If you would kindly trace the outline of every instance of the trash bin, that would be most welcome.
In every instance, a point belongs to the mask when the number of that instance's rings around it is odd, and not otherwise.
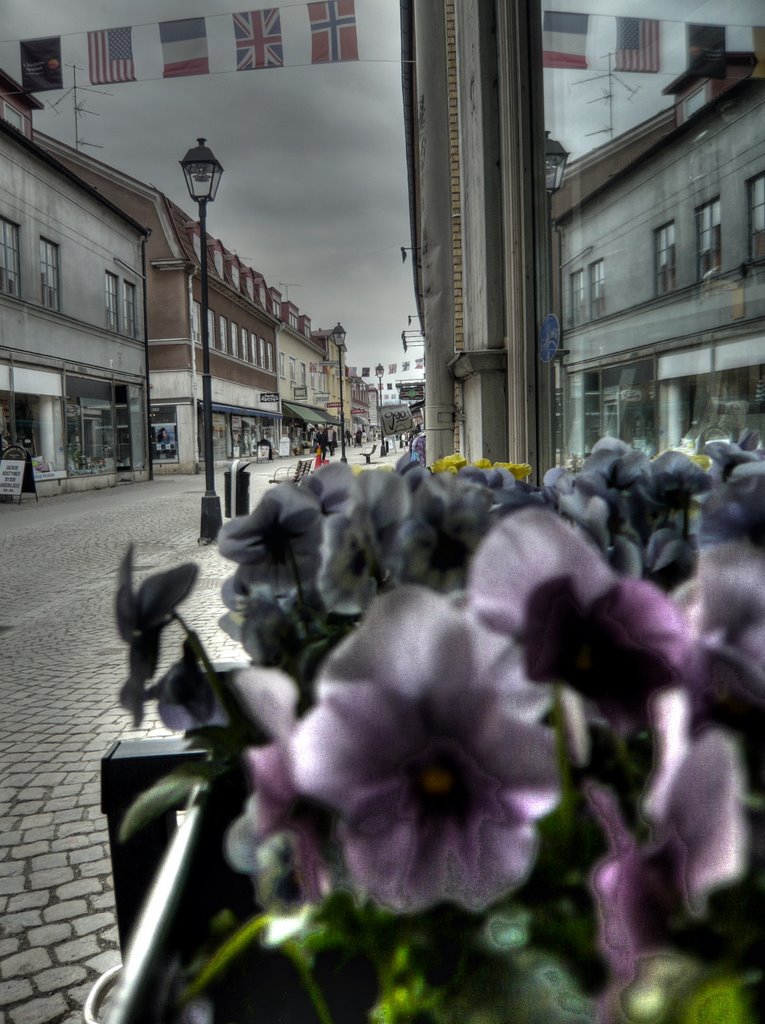
[[[239,459],[235,459],[229,465],[224,474],[225,517],[232,518],[232,490],[233,492],[233,516],[247,515],[250,510],[250,478],[246,470],[249,463]]]

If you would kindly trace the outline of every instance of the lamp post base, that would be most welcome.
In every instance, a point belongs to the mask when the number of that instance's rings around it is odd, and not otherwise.
[[[199,542],[205,544],[215,543],[222,524],[222,519],[220,499],[215,492],[203,494],[201,508],[201,522]]]

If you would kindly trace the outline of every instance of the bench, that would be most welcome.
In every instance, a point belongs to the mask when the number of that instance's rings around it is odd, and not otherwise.
[[[377,444],[374,444],[362,450],[361,454],[365,457],[367,464],[370,464],[372,456],[374,455],[377,449]]]
[[[314,457],[300,458],[295,466],[282,466],[276,469],[273,476],[268,483],[292,482],[298,484],[310,473],[314,462]]]

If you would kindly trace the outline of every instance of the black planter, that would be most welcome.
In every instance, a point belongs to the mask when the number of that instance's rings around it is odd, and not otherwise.
[[[229,870],[222,853],[223,836],[229,823],[241,810],[245,791],[241,780],[228,780],[210,793],[200,794],[187,811],[166,852],[132,934],[121,975],[105,1017],[105,1024],[173,1024],[182,1020],[175,1003],[187,965],[193,962],[209,936],[209,922],[221,911],[230,910],[243,922],[258,912],[250,879]],[[292,963],[282,954],[253,945],[206,994],[212,1000],[215,1024],[315,1024],[319,1019]],[[376,990],[374,975],[366,962],[325,955],[317,958],[314,974],[336,1024],[365,1024]]]

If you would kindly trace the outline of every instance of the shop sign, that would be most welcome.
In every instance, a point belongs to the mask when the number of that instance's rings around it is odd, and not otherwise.
[[[241,415],[232,414],[231,419],[231,426],[232,430],[241,431]]]
[[[339,402],[327,402],[326,405],[327,408],[341,408],[341,403]]]
[[[260,398],[262,404],[278,403],[279,399],[278,393],[262,392]]]
[[[317,392],[314,399],[318,402],[325,402],[329,401],[330,397],[330,393],[321,392]]]
[[[394,434],[403,433],[413,428],[413,421],[410,409],[405,405],[397,405],[384,408],[381,413],[381,426],[383,435],[388,436]]]
[[[365,415],[367,411],[366,409],[353,407],[351,410],[352,415]]]
[[[297,386],[293,385],[293,398],[297,400],[298,399],[307,399],[307,386]]]
[[[643,399],[642,389],[637,387],[625,388],[621,390],[620,397],[622,402],[627,403],[640,403]]]
[[[34,493],[37,500],[36,486],[29,454],[22,446],[10,446],[4,450],[0,459],[0,496],[19,497],[20,503],[22,493]]]

